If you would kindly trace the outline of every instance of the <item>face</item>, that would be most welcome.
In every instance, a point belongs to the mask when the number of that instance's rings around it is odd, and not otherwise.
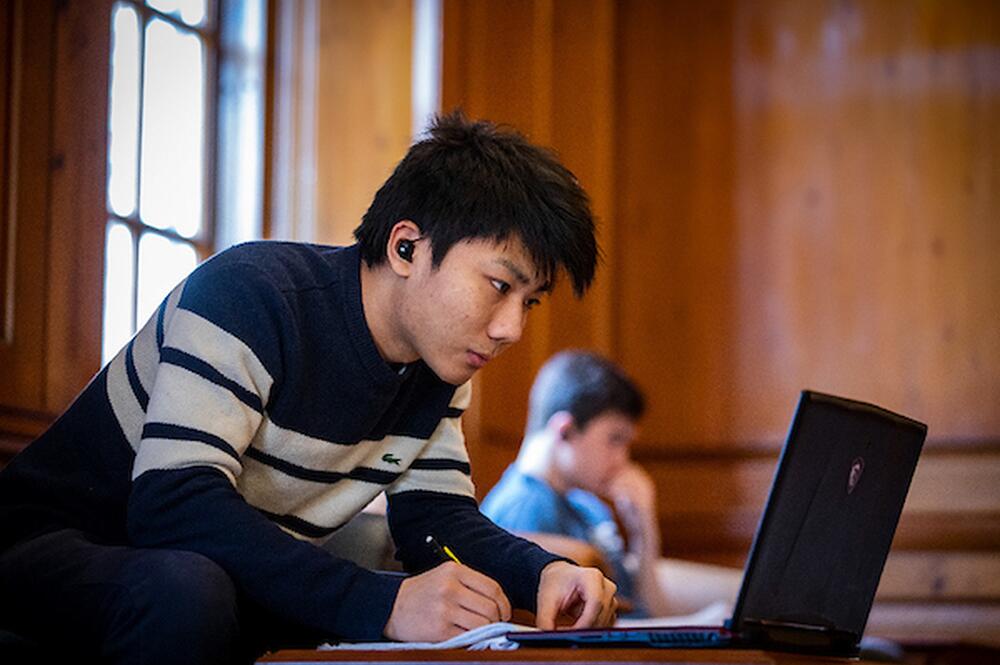
[[[513,239],[501,243],[485,240],[471,240],[455,243],[437,268],[431,264],[431,246],[427,244],[415,251],[410,274],[406,278],[400,303],[397,329],[400,337],[442,380],[455,385],[461,384],[521,337],[529,310],[538,304],[547,287],[546,281],[539,276],[520,240]]]
[[[605,494],[611,480],[629,463],[629,449],[638,432],[636,422],[618,411],[605,412],[590,420],[582,430],[572,425],[564,436],[563,454],[560,461],[561,471],[568,484],[598,494]]]

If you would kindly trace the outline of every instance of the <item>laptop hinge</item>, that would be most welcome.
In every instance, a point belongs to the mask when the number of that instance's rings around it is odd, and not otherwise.
[[[772,649],[851,657],[858,655],[860,636],[852,632],[822,625],[743,618],[741,633],[753,644]]]

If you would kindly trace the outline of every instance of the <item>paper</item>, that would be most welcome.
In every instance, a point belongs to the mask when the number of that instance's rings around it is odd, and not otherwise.
[[[440,642],[377,642],[357,643],[343,642],[335,644],[325,644],[319,647],[322,650],[356,650],[379,651],[452,649],[465,648],[469,650],[507,650],[516,649],[518,645],[505,637],[506,633],[538,630],[534,627],[506,622],[497,622],[480,627]]]
[[[717,601],[690,615],[681,615],[658,617],[653,617],[641,619],[618,619],[614,627],[629,628],[645,628],[691,626],[721,626],[731,615],[731,606],[723,601]]]

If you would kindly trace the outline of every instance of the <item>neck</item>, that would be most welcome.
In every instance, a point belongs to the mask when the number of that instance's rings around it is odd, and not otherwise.
[[[395,275],[384,265],[370,267],[362,261],[360,272],[362,304],[366,323],[379,353],[384,360],[390,363],[409,363],[418,360],[418,355],[400,332],[402,328],[398,321],[399,303],[401,299],[396,280],[392,279]]]
[[[515,464],[520,472],[540,479],[561,495],[570,489],[569,485],[559,472],[555,460],[556,436],[547,430],[543,430],[529,436],[523,441]]]

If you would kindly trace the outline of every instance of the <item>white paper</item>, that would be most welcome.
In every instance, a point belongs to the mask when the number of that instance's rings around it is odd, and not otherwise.
[[[358,650],[379,651],[448,649],[465,648],[469,650],[508,650],[517,648],[517,643],[507,640],[505,635],[510,632],[533,631],[538,629],[526,625],[503,622],[497,622],[480,627],[440,642],[374,642],[360,643],[342,642],[335,644],[325,644],[319,647],[322,650]]]

